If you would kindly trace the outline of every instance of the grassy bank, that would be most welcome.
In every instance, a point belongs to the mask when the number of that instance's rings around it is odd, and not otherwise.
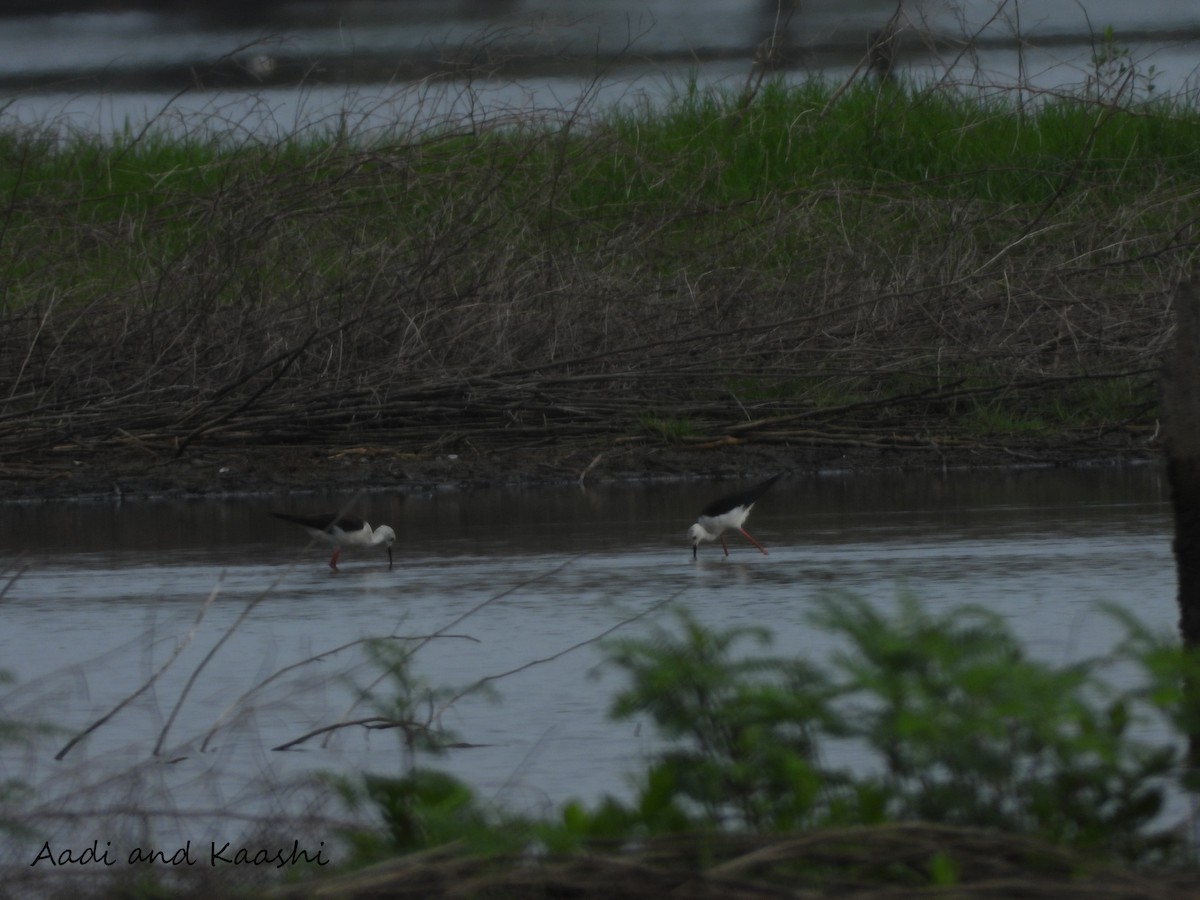
[[[1171,322],[1171,288],[1188,269],[1196,243],[1195,204],[1200,185],[1200,110],[1174,99],[1124,108],[1089,99],[971,100],[956,92],[811,85],[736,96],[684,90],[664,109],[579,110],[362,135],[339,130],[272,141],[130,135],[111,143],[8,129],[0,138],[2,317],[0,333],[0,465],[11,478],[126,457],[153,463],[235,448],[384,446],[410,456],[554,448],[585,461],[635,446],[703,447],[735,441],[788,453],[998,450],[1018,459],[1082,446],[1097,455],[1153,442],[1156,368]]]

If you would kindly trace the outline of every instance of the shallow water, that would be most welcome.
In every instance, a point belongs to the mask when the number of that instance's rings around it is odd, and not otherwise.
[[[817,597],[848,590],[886,607],[907,591],[935,610],[974,603],[999,612],[1036,656],[1061,663],[1105,652],[1121,632],[1097,605],[1115,603],[1161,631],[1174,629],[1176,611],[1169,514],[1161,472],[1146,467],[1130,470],[795,477],[779,484],[757,507],[747,527],[771,552],[764,557],[739,536],[724,559],[718,545],[705,545],[694,564],[684,533],[698,507],[730,486],[690,483],[287,498],[254,497],[183,502],[30,504],[0,507],[6,589],[0,604],[0,666],[18,678],[3,707],[18,720],[42,719],[66,730],[5,762],[7,774],[42,784],[49,808],[100,807],[118,794],[159,798],[173,809],[251,809],[279,801],[265,787],[314,770],[399,772],[405,764],[396,733],[350,728],[279,753],[270,750],[312,730],[372,711],[350,703],[350,689],[378,678],[358,647],[330,651],[366,637],[435,635],[415,653],[415,671],[433,685],[459,688],[489,678],[500,698],[462,697],[441,718],[469,746],[423,762],[449,769],[507,807],[543,811],[573,796],[592,802],[606,793],[627,795],[629,777],[655,748],[649,726],[608,721],[605,709],[622,682],[615,672],[599,670],[595,639],[606,632],[639,635],[683,603],[708,626],[765,625],[775,632],[774,650],[824,660],[833,646],[808,620]],[[383,552],[345,552],[339,574],[327,569],[328,549],[308,546],[303,530],[268,517],[274,507],[317,511],[341,504],[398,530],[397,566],[389,572]],[[139,689],[182,643],[211,596],[194,636],[151,688],[57,763],[51,758],[73,735]]]

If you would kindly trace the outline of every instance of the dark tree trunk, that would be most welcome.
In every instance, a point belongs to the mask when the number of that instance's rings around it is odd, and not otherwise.
[[[1192,283],[1184,283],[1178,289],[1175,299],[1177,329],[1174,348],[1168,358],[1162,382],[1162,414],[1175,527],[1174,548],[1177,569],[1181,635],[1185,646],[1200,651],[1200,295]],[[1190,762],[1193,767],[1200,767],[1200,734],[1192,733],[1190,741]],[[1187,688],[1193,705],[1200,707],[1200,684],[1188,684]]]
[[[1200,647],[1200,460],[1168,457],[1168,469],[1175,522],[1174,550],[1179,584],[1180,631],[1186,645]]]

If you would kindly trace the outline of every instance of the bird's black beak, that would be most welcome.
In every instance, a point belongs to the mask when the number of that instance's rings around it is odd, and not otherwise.
[[[693,543],[693,559],[695,560],[697,557],[698,543]]]
[[[392,548],[389,546],[387,550],[389,558],[389,571],[393,570],[393,559]]]

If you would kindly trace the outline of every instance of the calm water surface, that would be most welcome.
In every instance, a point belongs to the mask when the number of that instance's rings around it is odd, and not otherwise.
[[[741,89],[763,42],[780,26],[781,74],[792,80],[847,77],[863,59],[867,33],[882,26],[897,8],[894,0],[806,0],[801,5],[769,0],[513,0],[445,2],[406,0],[402,2],[247,4],[239,15],[229,4],[210,10],[202,3],[120,12],[5,17],[0,31],[0,125],[37,124],[109,134],[153,122],[160,130],[225,132],[240,140],[349,126],[358,135],[450,121],[496,122],[506,116],[661,101],[690,82]],[[1096,75],[1095,54],[1111,53],[1108,78],[1119,82],[1134,68],[1138,95],[1196,89],[1200,54],[1200,7],[1171,0],[1024,3],[996,0],[907,2],[898,71],[910,79],[1009,89],[1084,91]],[[473,79],[444,78],[446,59],[485,60]],[[199,86],[195,75],[216,66],[222,74]],[[1105,50],[1102,34],[1111,25],[1117,39]]]
[[[766,557],[738,537],[727,560],[710,544],[694,564],[684,533],[700,505],[733,485],[685,484],[276,498],[257,497],[181,502],[44,504],[0,507],[6,589],[0,604],[0,666],[17,678],[3,703],[9,716],[50,722],[65,730],[6,760],[7,774],[43,784],[42,800],[52,809],[99,808],[133,794],[181,809],[229,810],[282,802],[265,787],[314,770],[400,772],[404,761],[396,734],[351,728],[280,753],[270,749],[323,726],[374,712],[351,703],[352,691],[378,678],[358,647],[332,652],[364,637],[441,635],[416,651],[415,673],[433,685],[460,688],[490,677],[499,698],[463,697],[447,708],[441,721],[469,745],[435,761],[510,808],[543,810],[566,799],[621,795],[654,746],[650,728],[606,719],[607,704],[622,682],[588,642],[639,615],[616,633],[636,635],[668,619],[671,604],[685,605],[707,625],[762,624],[774,630],[775,649],[821,661],[834,647],[808,620],[817,597],[847,590],[887,607],[908,591],[936,610],[974,603],[999,612],[1037,656],[1060,663],[1109,650],[1119,631],[1097,606],[1118,603],[1155,628],[1172,630],[1176,619],[1169,511],[1161,472],[1145,469],[945,475],[797,476],[783,482],[756,507],[749,530],[771,550]],[[373,523],[390,523],[400,535],[394,572],[382,553],[346,552],[338,574],[329,572],[325,547],[307,547],[305,532],[266,515],[274,507],[317,511],[350,502]],[[195,629],[189,644],[155,684],[58,762],[52,759],[68,738],[139,690]]]

